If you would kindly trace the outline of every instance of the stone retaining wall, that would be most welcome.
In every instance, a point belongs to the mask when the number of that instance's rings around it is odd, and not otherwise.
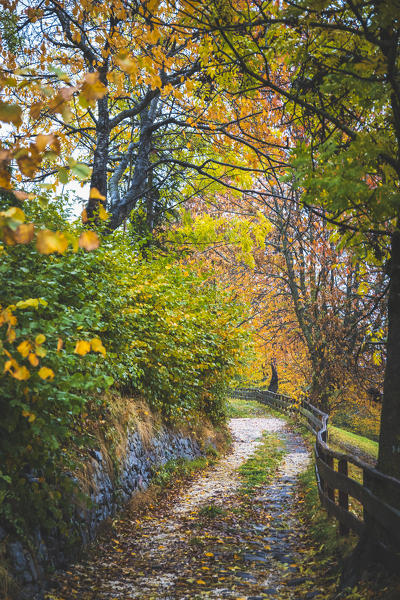
[[[113,477],[101,452],[91,451],[89,472],[93,473],[89,486],[89,492],[92,503],[90,507],[78,508],[75,527],[79,532],[82,547],[95,539],[98,527],[106,518],[111,516],[128,501],[135,491],[146,489],[150,482],[154,468],[163,465],[169,460],[179,458],[192,459],[204,454],[197,440],[162,426],[149,443],[144,444],[138,431],[131,431],[127,438],[126,455],[119,469],[119,476]],[[57,534],[46,539],[43,538],[40,531],[35,532],[34,537],[36,549],[35,553],[28,551],[21,541],[7,541],[4,530],[0,529],[0,541],[6,543],[7,562],[12,567],[12,574],[21,589],[19,597],[23,600],[39,600],[43,598],[43,588],[45,581],[45,571],[49,566],[54,568],[65,567],[68,562],[65,552],[65,544]]]

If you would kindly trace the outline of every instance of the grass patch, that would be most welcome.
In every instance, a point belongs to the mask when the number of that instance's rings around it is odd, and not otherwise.
[[[202,506],[198,513],[199,516],[210,518],[215,518],[223,516],[226,516],[227,512],[226,510],[219,506],[214,503],[209,503],[211,504]]]
[[[244,463],[238,469],[241,480],[240,493],[247,495],[251,495],[255,493],[259,487],[272,480],[280,464],[285,453],[282,447],[282,443],[277,436],[270,434],[264,434],[262,443],[256,449],[252,456]]]
[[[320,592],[313,600],[397,600],[400,596],[400,580],[398,576],[390,575],[380,568],[374,569],[364,574],[360,582],[352,589],[346,588],[339,591],[338,586],[344,560],[350,556],[358,541],[358,537],[352,533],[347,536],[340,536],[338,522],[334,519],[329,517],[325,511],[320,505],[314,470],[314,462],[299,477],[299,519],[305,523],[307,533],[304,541],[303,552],[303,563],[300,568],[302,575],[306,577],[313,589]]]
[[[378,443],[365,437],[334,426],[329,426],[328,433],[329,431],[329,442],[340,447],[357,454],[361,453],[367,455],[371,460],[376,461],[378,456]]]
[[[199,470],[203,470],[208,466],[213,463],[216,457],[209,458],[203,457],[199,457],[191,460],[182,458],[169,460],[163,465],[159,466],[153,471],[153,475],[151,483],[156,486],[163,487],[168,487],[171,483],[177,479],[189,477]]]
[[[310,464],[304,472],[299,475],[300,492],[303,502],[301,511],[303,517],[307,523],[307,531],[310,537],[315,541],[319,543],[319,551],[322,557],[330,556],[338,551],[342,555],[347,553],[349,548],[349,538],[339,537],[338,530],[338,525],[335,519],[328,517],[327,512],[321,507],[315,477],[314,463],[312,460]],[[351,540],[356,541],[355,537],[351,535]]]
[[[195,476],[199,472],[205,469],[216,461],[217,457],[198,457],[191,460],[182,458],[169,460],[163,465],[153,468],[153,475],[149,487],[143,491],[138,491],[133,494],[126,508],[127,512],[132,518],[142,514],[146,514],[149,509],[152,509],[162,501],[172,497],[180,492],[183,486]]]
[[[226,413],[228,418],[264,417],[276,416],[281,417],[282,415],[268,406],[256,401],[233,398],[227,399],[226,408]]]

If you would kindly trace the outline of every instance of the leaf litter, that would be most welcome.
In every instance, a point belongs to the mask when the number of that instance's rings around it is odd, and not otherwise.
[[[134,600],[168,600],[225,599],[244,600],[314,598],[323,597],[306,585],[301,571],[303,526],[297,519],[297,477],[308,465],[309,453],[301,437],[287,428],[284,419],[269,418],[238,418],[230,420],[233,445],[231,453],[205,472],[199,474],[188,488],[164,498],[144,514],[131,514],[127,511],[114,521],[112,535],[102,538],[84,559],[65,572],[56,573],[47,599],[68,600]],[[269,447],[274,448],[276,458],[272,472],[251,489],[242,482],[250,458],[268,452]]]

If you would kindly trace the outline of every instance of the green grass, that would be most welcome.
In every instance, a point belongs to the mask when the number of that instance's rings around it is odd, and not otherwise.
[[[205,469],[208,465],[212,464],[215,460],[205,457],[199,457],[192,460],[184,459],[173,459],[168,461],[163,465],[154,470],[151,482],[154,486],[166,487],[172,483],[177,478],[184,477],[182,478],[188,477],[197,471]]]
[[[214,503],[213,503],[206,505],[202,506],[198,512],[199,516],[201,516],[209,518],[215,518],[227,515],[227,511],[222,508]]]
[[[342,448],[344,447],[351,452],[352,450],[357,454],[362,453],[374,460],[376,460],[378,456],[378,443],[365,437],[333,426],[329,426],[329,442]]]
[[[307,532],[303,542],[302,550],[303,554],[302,564],[300,568],[302,575],[313,581],[313,589],[317,590],[316,600],[340,598],[363,600],[367,600],[367,596],[355,594],[350,590],[346,590],[345,595],[338,594],[338,585],[343,561],[349,556],[358,540],[353,534],[342,538],[338,532],[338,524],[336,520],[328,517],[327,512],[321,507],[315,477],[314,464],[313,460],[304,472],[299,475],[299,521],[303,523]]]
[[[272,434],[264,434],[262,443],[256,449],[251,457],[239,467],[239,472],[241,480],[240,492],[245,495],[251,495],[255,493],[259,487],[272,480],[280,464],[285,453],[282,447],[282,443],[278,437]]]
[[[277,416],[281,417],[282,415],[269,407],[256,401],[249,400],[235,399],[227,399],[226,409],[228,418],[260,417]]]

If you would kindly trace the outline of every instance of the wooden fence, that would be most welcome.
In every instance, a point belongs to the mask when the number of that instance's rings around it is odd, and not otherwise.
[[[232,391],[231,396],[238,398],[257,401],[294,416],[303,417],[308,428],[315,436],[315,473],[321,504],[339,521],[341,534],[345,535],[351,530],[355,531],[358,535],[362,535],[366,527],[376,537],[376,541],[384,553],[393,559],[393,552],[400,552],[400,481],[384,474],[352,455],[338,452],[328,445],[328,415],[321,411],[305,400],[299,404],[294,402],[290,397],[257,388],[241,388]],[[390,506],[380,498],[381,494],[392,499]],[[359,510],[354,507],[358,504]]]

